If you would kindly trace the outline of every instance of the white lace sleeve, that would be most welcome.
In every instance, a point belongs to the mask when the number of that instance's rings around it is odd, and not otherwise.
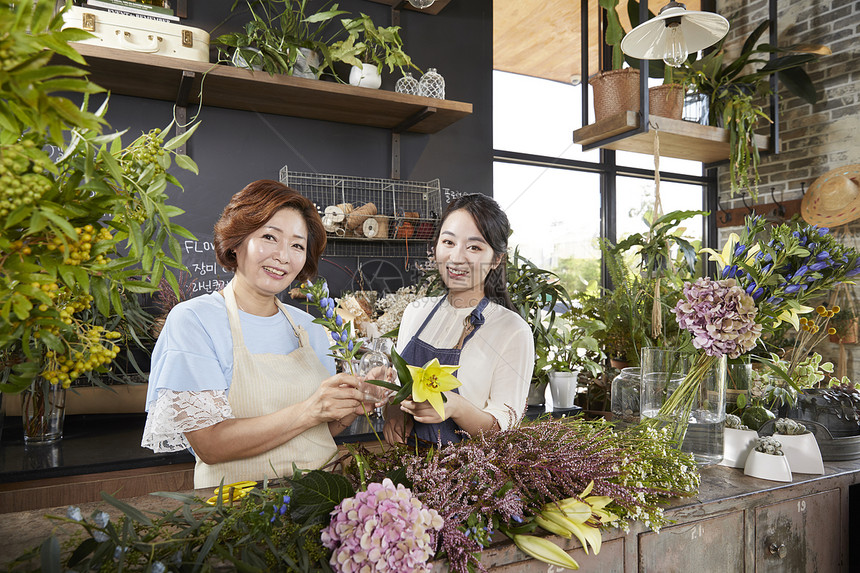
[[[166,389],[159,389],[156,401],[150,408],[146,421],[141,446],[157,452],[173,452],[190,448],[184,433],[205,428],[230,418],[234,417],[224,390],[202,391],[174,391]]]

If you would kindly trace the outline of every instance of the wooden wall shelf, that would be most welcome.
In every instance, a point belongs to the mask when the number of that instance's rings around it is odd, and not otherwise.
[[[429,7],[422,9],[415,8],[405,0],[370,0],[370,1],[394,7],[402,3],[402,8],[432,15],[436,15],[449,4],[450,0],[437,0]]]
[[[649,119],[650,127],[649,131],[618,140],[603,147],[610,149],[649,154],[653,154],[654,135],[655,129],[660,131],[660,156],[698,161],[708,164],[729,160],[729,134],[725,129],[702,125],[686,121],[651,115]],[[574,131],[574,142],[584,146],[597,141],[633,130],[639,127],[639,116],[637,112],[625,111],[614,115]],[[757,135],[756,142],[759,150],[768,150],[770,145],[770,137]]]
[[[204,105],[389,129],[395,132],[435,133],[472,113],[472,104],[351,86],[327,81],[312,80],[282,75],[271,76],[265,72],[250,71],[229,66],[192,61],[76,43],[75,48],[86,58],[92,81],[114,93],[176,102],[180,105],[198,104],[202,78]],[[181,93],[188,93],[187,102],[182,101]]]

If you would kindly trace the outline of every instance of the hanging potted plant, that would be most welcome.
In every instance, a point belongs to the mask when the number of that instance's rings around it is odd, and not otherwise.
[[[756,44],[771,22],[766,19],[745,40],[737,57],[729,61],[724,46],[725,38],[716,44],[714,49],[698,60],[688,60],[676,74],[697,93],[706,96],[709,102],[708,125],[725,128],[729,133],[730,155],[729,159],[731,188],[732,195],[745,188],[756,198],[760,155],[755,140],[755,131],[762,123],[771,121],[761,105],[770,94],[770,77],[775,73],[790,92],[810,104],[818,102],[818,93],[803,66],[831,53],[830,49],[823,45],[802,44],[779,48],[766,43]],[[750,73],[742,73],[755,63],[763,65]],[[770,54],[782,54],[771,60]]]
[[[387,67],[389,73],[398,67],[402,73],[405,68],[413,68],[420,71],[403,49],[403,43],[399,34],[400,26],[377,27],[368,15],[361,13],[357,18],[345,19],[341,21],[348,35],[346,39],[333,43],[330,48],[330,54],[333,61],[341,61],[352,66],[348,80],[351,85],[378,89],[381,84],[382,67]]]
[[[246,0],[251,20],[244,25],[242,31],[219,36],[212,41],[219,54],[219,61],[230,62],[237,67],[265,71],[271,75],[283,74],[317,80],[322,72],[333,64],[328,47],[340,30],[330,37],[324,36],[328,26],[337,16],[349,13],[338,9],[338,5],[327,1],[314,13],[308,14],[309,0]],[[240,0],[236,0],[230,10],[235,10]]]

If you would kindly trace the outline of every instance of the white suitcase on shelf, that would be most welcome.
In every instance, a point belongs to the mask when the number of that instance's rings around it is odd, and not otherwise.
[[[140,17],[85,8],[77,6],[73,6],[64,13],[64,28],[73,27],[85,30],[97,36],[81,42],[82,43],[202,62],[209,62],[209,34],[203,30],[176,23],[166,22]]]

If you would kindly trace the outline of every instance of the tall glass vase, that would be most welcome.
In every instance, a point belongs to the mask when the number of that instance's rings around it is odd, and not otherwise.
[[[25,444],[34,445],[54,443],[62,437],[65,412],[65,395],[66,391],[61,384],[52,384],[43,378],[37,377],[29,387],[22,391],[22,421]]]
[[[655,424],[669,427],[671,435],[682,451],[690,453],[699,465],[711,465],[721,462],[723,453],[723,431],[725,423],[726,383],[727,360],[725,356],[717,357],[699,354],[694,356],[688,371],[682,378],[674,377],[665,382],[665,391],[656,390],[643,371],[643,418],[651,418]],[[648,398],[647,410],[644,409],[644,400]]]

